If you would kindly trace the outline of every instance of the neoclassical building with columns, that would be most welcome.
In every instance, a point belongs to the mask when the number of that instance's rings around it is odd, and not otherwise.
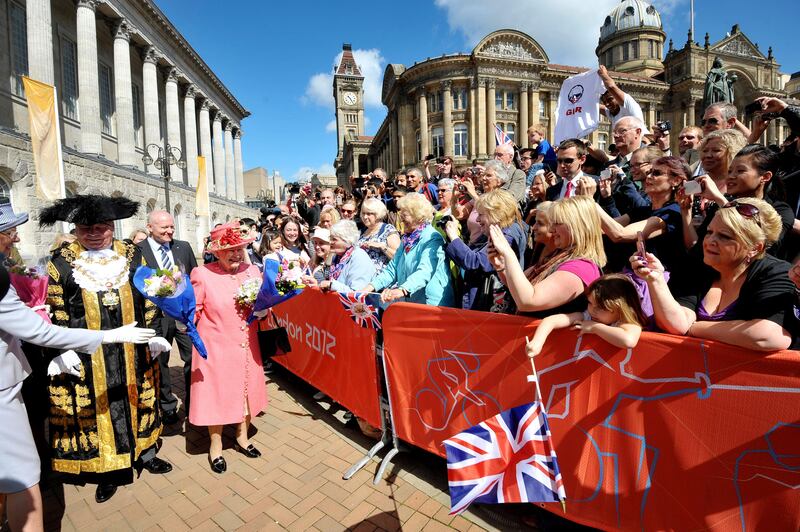
[[[244,205],[241,121],[250,115],[152,0],[0,0],[0,37],[3,41],[0,56],[0,199],[9,197],[16,211],[30,211],[32,221],[20,227],[22,256],[40,256],[48,251],[54,233],[38,231],[35,214],[44,205],[35,195],[35,171],[31,149],[27,108],[21,76],[56,85],[67,194],[90,193],[125,196],[142,203],[138,217],[117,222],[116,236],[123,239],[134,229],[144,225],[147,212],[165,208],[164,180],[158,167],[142,163],[148,145],[179,147],[187,167],[170,166],[170,208],[176,220],[176,236],[198,246],[212,225],[234,217],[253,216],[254,211]],[[209,218],[195,216],[195,190],[199,175],[198,155],[203,156],[212,209]],[[149,154],[155,158],[158,150],[151,148]]]
[[[459,53],[430,58],[407,67],[401,64],[388,64],[383,75],[382,100],[388,112],[374,136],[363,135],[362,75],[347,45],[335,72],[333,85],[339,141],[335,165],[340,180],[381,167],[391,172],[420,163],[426,155],[452,155],[457,165],[491,157],[495,146],[494,123],[501,127],[519,146],[528,147],[527,129],[534,124],[542,125],[548,139],[553,140],[554,118],[561,85],[569,77],[588,69],[551,63],[544,48],[529,34],[505,28],[485,36],[470,53]],[[788,97],[771,47],[765,55],[735,24],[727,36],[713,43],[706,33],[704,45],[698,44],[691,33],[681,47],[666,37],[658,10],[646,0],[622,0],[606,17],[598,13],[598,63],[606,66],[617,84],[641,105],[647,126],[669,119],[673,124],[672,149],[677,152],[677,132],[685,126],[700,123],[704,82],[716,56],[723,60],[729,72],[738,74],[736,96],[742,122],[748,121],[743,112],[744,105],[759,96]],[[611,141],[610,122],[603,117],[599,128],[589,138],[595,146],[605,150]],[[782,120],[773,120],[763,141],[772,143],[782,138],[787,126]]]

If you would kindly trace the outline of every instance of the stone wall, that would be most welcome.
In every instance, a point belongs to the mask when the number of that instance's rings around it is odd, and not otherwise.
[[[139,214],[131,219],[121,220],[117,225],[116,238],[127,238],[134,229],[145,226],[147,212],[165,208],[164,182],[138,170],[120,166],[103,158],[86,155],[68,148],[64,148],[65,181],[68,194],[102,194],[114,196],[123,196],[141,203]],[[48,204],[37,197],[35,191],[35,170],[30,143],[26,135],[3,129],[0,133],[0,177],[11,189],[12,204],[16,212],[30,212],[31,220],[18,228],[21,241],[18,247],[24,258],[29,260],[46,255],[56,235],[63,228],[57,227],[46,230],[39,230],[37,212]],[[258,218],[258,212],[243,205],[214,195],[211,196],[210,217],[196,217],[195,212],[195,189],[173,181],[170,185],[170,203],[176,219],[176,238],[190,242],[199,256],[203,238],[208,234],[208,227],[235,218],[247,217]]]

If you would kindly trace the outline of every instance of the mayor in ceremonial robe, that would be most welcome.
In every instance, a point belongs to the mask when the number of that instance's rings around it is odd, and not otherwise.
[[[171,470],[170,464],[156,457],[156,444],[162,429],[161,413],[158,405],[159,373],[157,354],[171,347],[163,338],[155,337],[146,345],[121,344],[103,345],[92,354],[80,354],[82,369],[79,376],[63,374],[52,377],[49,386],[49,424],[53,470],[67,474],[70,482],[98,484],[95,500],[102,503],[112,497],[118,486],[133,482],[133,467],[146,469],[152,473],[165,473]],[[48,226],[60,221],[74,223],[77,240],[56,250],[48,264],[49,284],[47,301],[53,313],[53,323],[62,327],[108,330],[132,323],[151,326],[160,316],[160,312],[132,286],[132,277],[142,262],[141,251],[134,245],[114,239],[114,220],[128,218],[137,212],[139,204],[126,199],[92,195],[80,195],[58,201],[40,213],[40,225]]]

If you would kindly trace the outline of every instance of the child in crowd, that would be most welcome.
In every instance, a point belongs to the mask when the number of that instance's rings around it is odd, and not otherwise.
[[[526,351],[529,357],[534,357],[540,353],[549,335],[553,330],[571,327],[578,330],[580,334],[595,334],[616,347],[623,348],[632,348],[637,345],[642,329],[648,322],[641,308],[637,291],[628,277],[620,274],[609,274],[601,277],[592,282],[587,289],[588,309],[582,313],[558,314],[545,317],[537,328],[532,339],[526,344]]]

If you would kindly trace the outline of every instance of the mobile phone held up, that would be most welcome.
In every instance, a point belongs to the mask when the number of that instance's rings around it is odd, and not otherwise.
[[[646,261],[646,254],[645,241],[643,233],[641,231],[637,233],[637,253],[642,259]]]
[[[684,183],[684,193],[687,195],[692,195],[701,194],[702,190],[701,184],[695,180],[689,180]]]

